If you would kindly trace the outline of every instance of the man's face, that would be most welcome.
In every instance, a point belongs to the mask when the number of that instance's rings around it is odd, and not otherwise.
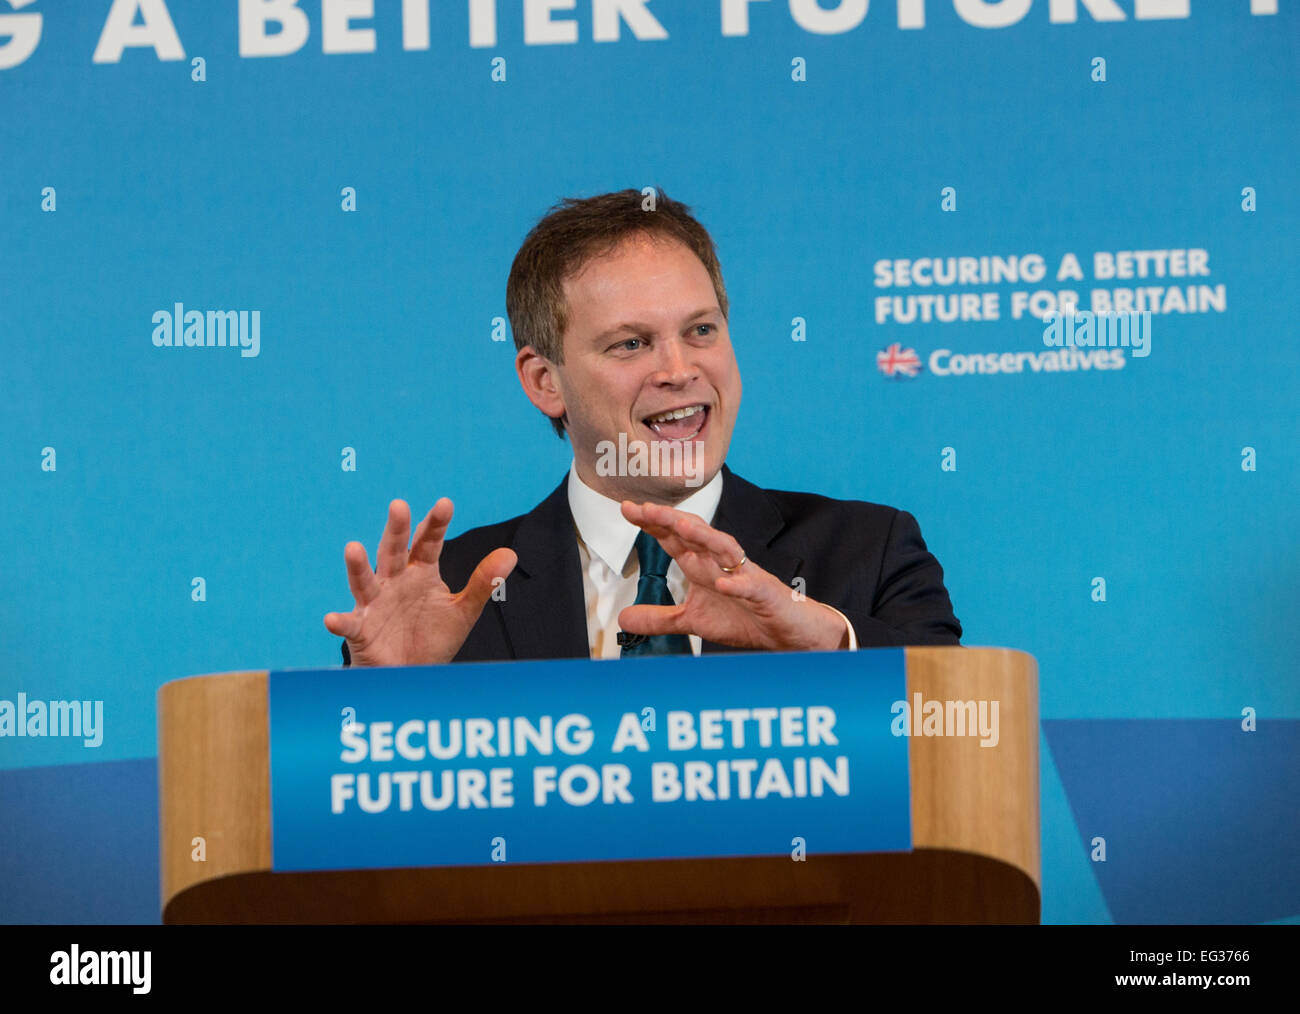
[[[728,330],[707,269],[690,249],[676,240],[647,235],[631,238],[606,255],[591,260],[563,283],[570,321],[563,337],[565,363],[552,368],[555,385],[563,404],[579,475],[588,485],[609,498],[675,504],[708,482],[725,462],[741,396],[741,381]],[[682,475],[609,475],[610,447],[617,453],[620,433],[625,433],[630,459],[634,442],[644,441],[666,462],[673,457],[687,465]],[[663,413],[684,409],[696,411],[678,419],[666,419]]]

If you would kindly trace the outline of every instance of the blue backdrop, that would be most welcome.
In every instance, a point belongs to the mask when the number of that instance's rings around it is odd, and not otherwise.
[[[757,484],[886,503],[913,512],[940,563],[968,644],[1021,647],[1040,660],[1045,921],[1267,921],[1300,917],[1300,875],[1294,862],[1300,782],[1300,682],[1292,639],[1300,610],[1299,463],[1300,329],[1290,308],[1300,247],[1300,13],[1266,0],[902,0],[818,5],[810,0],[382,2],[346,29],[334,0],[304,2],[305,42],[291,17],[256,56],[258,2],[0,0],[0,335],[3,339],[4,664],[0,699],[102,700],[103,740],[0,736],[0,920],[149,922],[158,919],[155,690],[168,679],[213,671],[335,665],[339,648],[320,618],[350,605],[341,550],[354,537],[374,551],[390,498],[403,497],[420,516],[443,494],[456,501],[453,533],[529,510],[561,480],[571,456],[518,389],[511,340],[493,341],[511,259],[528,228],[560,197],[655,186],[690,204],[719,244],[745,393],[728,464]],[[1082,309],[1120,287],[1156,301],[1150,354],[1102,369],[945,374],[963,355],[1045,352],[1040,319],[1013,312],[1015,293],[1076,291]],[[179,302],[196,309],[258,311],[259,351],[155,347],[153,315]],[[1039,255],[1046,273],[1038,280],[907,287],[881,261]],[[997,320],[878,321],[878,297],[996,293]],[[1205,275],[1099,278],[1097,252],[1205,250]]]

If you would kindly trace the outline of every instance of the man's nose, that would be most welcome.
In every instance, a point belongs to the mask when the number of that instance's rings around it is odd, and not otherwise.
[[[698,371],[691,356],[691,351],[677,336],[660,341],[656,363],[656,373],[652,379],[657,383],[675,386],[680,386],[694,379]]]

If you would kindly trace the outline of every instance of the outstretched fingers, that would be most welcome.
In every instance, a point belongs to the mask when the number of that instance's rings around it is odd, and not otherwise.
[[[632,634],[653,636],[663,634],[691,634],[697,632],[690,628],[685,617],[685,608],[681,605],[660,605],[641,604],[625,607],[618,615],[618,625],[622,631]]]
[[[623,516],[656,538],[668,553],[685,568],[683,557],[686,553],[694,554],[704,561],[710,561],[718,567],[734,567],[746,557],[743,549],[734,537],[711,526],[695,515],[662,505],[646,503],[638,504],[629,501],[623,504]]]
[[[356,612],[348,613],[338,613],[333,612],[325,614],[324,624],[329,632],[337,636],[352,640],[359,636],[362,625],[362,619]]]
[[[379,578],[388,578],[400,573],[407,563],[407,547],[410,535],[410,508],[403,500],[393,500],[390,504],[387,522],[377,550],[376,573]]]
[[[691,551],[710,554],[720,566],[735,567],[746,555],[735,538],[710,526],[697,517],[676,511],[672,526],[674,533]]]
[[[488,600],[514,569],[518,559],[514,551],[503,547],[491,552],[480,562],[471,575],[464,588],[456,597],[463,619],[470,625],[476,622]]]
[[[409,553],[409,563],[437,564],[454,511],[453,503],[448,497],[442,497],[435,504],[416,529]]]
[[[345,546],[345,563],[349,587],[358,607],[365,607],[380,594],[381,586],[374,572],[370,566],[365,548],[360,542],[352,541]]]

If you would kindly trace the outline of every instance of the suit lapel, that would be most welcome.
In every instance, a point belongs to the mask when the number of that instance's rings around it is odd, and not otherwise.
[[[589,657],[585,596],[573,520],[568,502],[566,477],[551,495],[521,520],[510,547],[518,556],[518,564],[506,583],[506,598],[499,605],[515,659]]]

